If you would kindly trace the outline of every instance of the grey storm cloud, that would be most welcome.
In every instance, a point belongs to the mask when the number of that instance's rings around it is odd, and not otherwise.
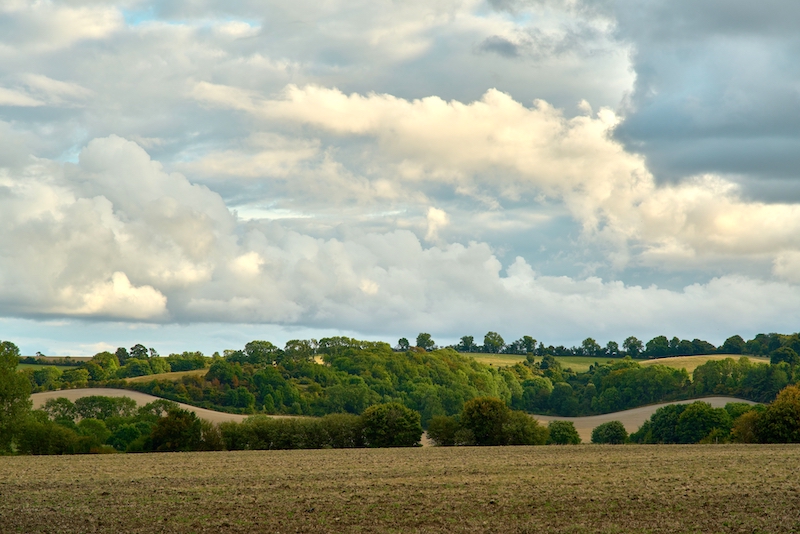
[[[770,200],[786,200],[786,196],[776,196],[772,185],[777,180],[795,181],[800,179],[800,101],[800,36],[797,31],[797,22],[800,18],[800,4],[774,0],[769,2],[719,1],[691,2],[687,1],[615,2],[611,11],[617,22],[616,36],[632,46],[632,67],[636,74],[636,81],[626,105],[624,122],[616,129],[616,137],[647,157],[651,169],[660,179],[677,180],[690,175],[709,172],[730,175],[742,184],[749,195]],[[795,187],[788,185],[794,199],[798,199]]]

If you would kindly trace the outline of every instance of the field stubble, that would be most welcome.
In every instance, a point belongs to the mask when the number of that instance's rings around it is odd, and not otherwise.
[[[55,457],[0,457],[0,524],[5,532],[585,532],[793,532],[800,528],[800,485],[795,474],[800,466],[800,450],[795,446],[594,446],[564,447],[444,448],[263,451]]]

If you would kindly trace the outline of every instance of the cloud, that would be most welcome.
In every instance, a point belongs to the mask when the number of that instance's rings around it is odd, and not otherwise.
[[[446,212],[440,209],[430,207],[428,210],[427,217],[428,229],[425,238],[428,241],[436,241],[438,238],[438,233],[440,229],[448,225],[450,221]]]
[[[616,20],[615,30],[618,40],[631,44],[636,83],[625,107],[625,120],[616,130],[617,137],[629,147],[645,155],[654,174],[662,180],[678,181],[687,176],[705,173],[723,174],[743,185],[748,196],[772,201],[785,201],[787,196],[775,195],[770,181],[796,182],[800,160],[800,138],[796,126],[800,116],[800,103],[797,93],[800,71],[797,67],[796,50],[800,41],[792,23],[800,13],[796,5],[773,1],[758,5],[737,0],[733,2],[658,1],[608,3],[606,13]],[[795,192],[791,200],[800,199]]]

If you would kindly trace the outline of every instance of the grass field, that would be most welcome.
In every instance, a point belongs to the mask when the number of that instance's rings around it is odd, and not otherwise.
[[[152,375],[149,375],[124,379],[128,382],[149,382],[153,380],[160,380],[179,381],[182,377],[192,375],[199,375],[204,376],[208,371],[208,369],[198,369],[196,370],[184,371],[164,373]]]
[[[796,532],[800,527],[800,493],[795,474],[800,467],[800,450],[795,446],[566,446],[486,448],[442,448],[235,452],[45,457],[0,457],[0,522],[3,532],[189,533],[244,532],[390,532],[447,533],[598,532],[631,533],[720,532]]]
[[[690,376],[697,367],[709,361],[722,360],[728,358],[738,359],[740,355],[699,355],[695,356],[688,356],[638,361],[643,366],[659,364],[678,369],[685,368]],[[769,358],[758,357],[754,356],[747,356],[753,363],[769,363]]]
[[[690,376],[697,367],[711,360],[721,360],[727,358],[738,359],[739,355],[698,355],[655,359],[651,360],[634,360],[643,366],[658,364],[677,369],[685,368]],[[576,372],[586,372],[593,363],[603,363],[616,358],[604,358],[573,356],[556,356],[555,359],[560,362],[563,368],[570,368]],[[482,363],[496,367],[509,366],[525,360],[524,356],[517,355],[476,353],[470,355],[476,360]],[[754,362],[769,363],[769,358],[749,356],[747,357]],[[537,357],[536,361],[541,361],[541,357]]]

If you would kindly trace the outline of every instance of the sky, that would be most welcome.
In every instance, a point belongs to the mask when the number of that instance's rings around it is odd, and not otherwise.
[[[663,335],[721,343],[730,335],[800,331],[800,33],[800,5],[782,0],[402,0],[242,0],[118,0],[4,0],[0,9],[0,339],[14,341],[24,354],[83,355],[139,343],[167,352],[236,350],[252,339],[284,341],[340,335],[391,342],[427,331],[441,345],[496,330],[509,342],[526,334],[553,345]]]

